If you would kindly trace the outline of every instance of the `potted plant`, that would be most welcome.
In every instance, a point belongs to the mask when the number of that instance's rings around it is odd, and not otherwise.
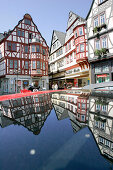
[[[96,49],[94,53],[96,56],[101,56],[101,54],[100,50]]]
[[[108,53],[110,51],[106,48],[102,48],[101,50],[101,54],[104,55]]]

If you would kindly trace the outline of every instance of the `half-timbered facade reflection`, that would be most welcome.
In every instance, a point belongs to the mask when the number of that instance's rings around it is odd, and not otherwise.
[[[27,87],[32,84],[38,85],[43,89],[48,89],[48,48],[47,44],[45,40],[42,36],[34,22],[29,14],[25,14],[22,20],[20,20],[13,30],[9,30],[8,32],[4,32],[0,38],[0,88],[1,92],[5,92],[10,93],[19,92],[21,88],[22,89]]]
[[[11,120],[13,125],[13,123],[16,124],[21,125],[28,129],[28,130],[33,132],[35,135],[39,134],[42,127],[48,116],[49,115],[52,108],[51,98],[50,94],[45,94],[41,95],[37,95],[26,97],[15,99],[5,101],[1,103],[2,113],[1,126],[4,122],[3,120],[4,118],[7,125],[8,122],[8,126],[10,124]],[[9,121],[7,120],[6,119],[9,119]]]

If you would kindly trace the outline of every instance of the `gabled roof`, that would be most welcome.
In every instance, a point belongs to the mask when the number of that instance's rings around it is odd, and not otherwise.
[[[49,53],[51,53],[52,42],[54,34],[55,33],[57,37],[61,44],[62,47],[65,43],[65,41],[66,33],[54,30],[53,31],[52,36],[50,50],[49,48]]]
[[[87,17],[86,15],[86,20],[87,20],[89,16],[93,6],[95,0],[93,0],[89,11]]]
[[[61,44],[62,45],[64,45],[65,41],[65,39],[66,33],[62,32],[61,32],[54,30],[55,33],[57,37]]]
[[[31,20],[35,26],[40,35],[45,42],[48,48],[48,46],[46,40],[45,40],[38,29],[38,28],[34,22],[31,16],[29,16],[31,15],[27,13],[23,16],[23,20],[22,18],[14,28],[13,30],[9,30],[6,34],[7,35],[3,34],[4,36],[1,40],[0,38],[0,43],[1,43],[8,38],[17,26],[26,18]]]

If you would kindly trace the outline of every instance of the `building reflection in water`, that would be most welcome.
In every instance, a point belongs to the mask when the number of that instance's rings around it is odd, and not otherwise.
[[[39,134],[41,129],[44,124],[45,121],[50,113],[50,112],[52,108],[51,98],[50,94],[45,94],[41,95],[37,95],[26,97],[16,99],[12,99],[7,101],[2,102],[1,106],[2,114],[0,120],[2,121],[0,122],[2,127],[7,126],[14,123],[14,124],[18,124],[23,126],[34,133],[35,135]]]
[[[38,95],[11,100],[6,101],[1,103],[1,110],[2,114],[0,119],[0,123],[2,127],[4,127],[14,123],[17,124],[24,126],[35,134],[39,134],[41,129],[49,114],[53,106],[56,113],[57,118],[58,120],[62,120],[66,118],[70,119],[71,123],[74,133],[78,132],[81,129],[87,126],[88,126],[93,136],[102,155],[112,162],[113,162],[113,93],[108,91],[100,91],[98,90],[90,92],[90,91],[73,90],[69,90],[67,91],[63,91],[58,93]]]

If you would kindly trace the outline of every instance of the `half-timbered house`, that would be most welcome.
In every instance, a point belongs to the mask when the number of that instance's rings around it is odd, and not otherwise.
[[[29,14],[25,14],[22,20],[20,20],[13,30],[9,30],[8,32],[4,32],[4,34],[0,34],[0,91],[10,93],[19,92],[21,88],[22,89],[26,87],[27,87],[33,83],[36,85],[38,85],[42,88],[47,89],[48,87],[48,48],[47,44],[45,40],[42,36],[34,22]]]
[[[93,84],[97,83],[113,81],[113,1],[111,0],[93,0],[91,7],[88,14],[86,18],[87,20],[87,24],[88,44],[88,50],[89,54],[88,59],[90,63],[91,67],[91,83]]]

